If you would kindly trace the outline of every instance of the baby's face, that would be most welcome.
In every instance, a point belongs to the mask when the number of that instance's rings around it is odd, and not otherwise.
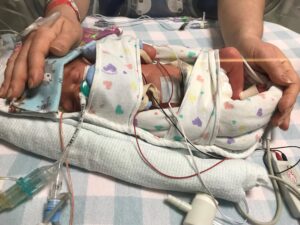
[[[78,58],[64,66],[64,77],[62,87],[62,91],[60,103],[60,107],[66,112],[73,112],[80,111],[80,101],[79,97],[80,89],[81,82],[83,81],[84,71],[86,66],[89,65],[83,58]]]

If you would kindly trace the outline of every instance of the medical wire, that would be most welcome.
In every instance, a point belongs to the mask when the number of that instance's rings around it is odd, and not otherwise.
[[[5,177],[1,176],[0,175],[0,180],[7,181],[17,181],[18,179],[18,178],[6,176]]]
[[[173,49],[168,45],[160,45],[161,47],[165,47],[169,49],[176,57],[177,63],[178,61],[179,68],[181,72],[181,74],[183,74],[182,63],[179,57],[174,49]],[[188,143],[196,150],[202,153],[203,154],[213,158],[221,159],[223,158],[216,155],[210,154],[212,153],[202,151],[195,146],[189,139],[187,139]],[[175,123],[169,117],[170,121],[176,130],[183,136],[182,132],[178,128]],[[167,118],[168,116],[163,109],[162,111]],[[154,99],[158,105],[159,105],[156,99],[154,97]],[[171,96],[169,101],[173,98]],[[165,71],[168,73],[168,72],[166,69]],[[160,63],[159,60],[158,63]],[[170,78],[170,75],[169,76]],[[170,79],[171,81],[171,78]],[[173,85],[172,86],[173,88]]]
[[[236,203],[236,208],[239,213],[250,222],[253,224],[258,225],[272,225],[276,224],[279,220],[283,206],[281,195],[278,188],[278,182],[272,177],[276,175],[275,174],[273,168],[273,166],[271,160],[270,142],[271,138],[270,138],[268,133],[272,132],[267,128],[265,132],[267,132],[265,139],[266,145],[266,156],[269,174],[269,175],[271,179],[271,183],[273,187],[274,192],[276,201],[276,209],[275,213],[273,217],[270,221],[266,222],[259,221],[255,219],[243,210],[239,203],[237,205]]]
[[[85,113],[86,106],[86,102],[85,98],[81,92],[80,95],[80,101],[81,109],[79,117],[78,125],[76,126],[75,130],[64,151],[60,159],[55,162],[55,164],[58,164],[58,168],[61,168],[62,164],[66,161],[67,158],[71,147],[75,141],[78,135],[80,130],[81,130],[81,126],[83,122]]]
[[[293,193],[300,201],[300,193],[297,187],[293,184],[292,183],[285,180],[279,177],[271,175],[269,175],[269,178],[277,181],[282,183],[288,188],[292,191],[293,191]]]
[[[185,134],[184,129],[176,115],[169,101],[169,109],[170,109],[173,116],[177,121],[180,126],[182,131],[181,135],[185,138],[186,144],[188,148],[189,153],[193,160],[193,163],[196,171],[199,172],[199,170],[194,158],[195,157],[189,147],[188,143],[191,143],[189,139],[187,138]],[[225,218],[225,222],[227,219],[227,222],[231,222],[231,224],[237,224],[241,225],[246,223],[247,222],[247,218],[243,221],[237,221],[230,217],[229,217],[222,213],[222,212],[216,202],[214,201],[215,204],[218,211],[223,218]],[[206,190],[209,195],[214,199],[216,199],[215,198],[209,189],[208,189],[203,181],[200,173],[197,173],[199,180],[202,185]],[[181,68],[181,64],[182,65],[178,56],[176,52],[169,46],[167,46],[174,54],[176,56],[181,73],[182,75],[183,73],[183,69]],[[178,129],[175,123],[170,118],[171,123],[176,127],[179,132],[181,130],[179,129]],[[246,200],[244,200],[245,205],[247,206],[246,209],[246,210],[248,214],[249,210]],[[228,158],[224,158],[223,161],[221,159],[220,163],[221,162],[226,161],[224,160]],[[164,114],[169,118],[166,113]],[[156,101],[157,101],[155,98],[153,99]],[[215,104],[216,104],[215,100],[214,103]]]
[[[154,100],[156,104],[163,113],[169,120],[177,131],[179,132],[182,137],[184,136],[182,132],[177,126],[175,122],[171,119],[160,105],[157,99],[152,96],[151,95],[153,101]],[[219,157],[208,152],[206,152],[202,151],[195,146],[189,139],[187,139],[188,143],[196,150],[207,156],[218,159],[224,159],[220,157]],[[169,102],[171,101],[173,92],[173,84],[172,87],[171,95],[168,101]],[[170,75],[169,75],[167,70],[165,70],[170,78],[170,81],[172,81]],[[147,82],[147,81],[144,75],[142,74],[143,75],[143,79]],[[161,64],[160,63],[159,60],[157,63]],[[180,69],[182,73],[182,69],[180,67]],[[161,66],[163,67],[162,64]]]
[[[155,101],[156,105],[158,105],[163,114],[167,117],[172,124],[175,129],[179,132],[182,137],[184,137],[183,133],[181,131],[177,126],[176,124],[168,115],[160,105],[157,99],[152,96],[151,95],[153,101]],[[224,159],[217,156],[207,152],[202,151],[195,146],[189,139],[187,139],[188,143],[196,150],[202,153],[203,154],[213,158],[220,159]],[[162,67],[167,74],[171,82],[172,82],[172,78],[171,77],[167,70],[163,67],[159,61],[157,61],[157,65],[158,64],[161,66],[157,68],[159,69],[160,71]],[[173,83],[172,83],[171,88],[171,92],[170,97],[168,101],[169,104],[172,99],[173,91]],[[178,63],[181,73],[181,75],[183,71],[181,67],[180,68],[181,64],[179,61]],[[147,83],[147,80],[142,72],[143,78]],[[173,53],[176,55],[177,59],[179,59],[176,53]]]
[[[161,171],[152,164],[146,157],[143,153],[138,140],[138,136],[136,131],[136,127],[134,123],[133,129],[134,127],[134,134],[136,138],[135,138],[138,149],[139,154],[144,162],[153,170],[162,176],[172,179],[178,179],[178,180],[191,178],[197,176],[198,174],[196,173],[188,175],[182,176],[175,176],[167,174]],[[225,159],[223,159],[221,160],[209,167],[199,172],[201,174],[206,172],[212,169],[221,163],[225,161]],[[134,120],[136,117],[135,115]]]
[[[231,223],[232,224],[239,224],[237,225],[245,224],[247,220],[241,221],[237,221],[230,217],[229,217],[222,213],[216,201],[214,196],[209,189],[205,184],[201,176],[203,173],[213,168],[226,160],[228,158],[225,158],[221,160],[208,169],[204,170],[205,171],[200,171],[198,166],[195,160],[195,157],[192,152],[189,145],[188,139],[186,135],[183,127],[181,123],[177,117],[171,105],[171,101],[173,93],[173,81],[170,75],[166,69],[161,65],[159,61],[156,63],[159,64],[164,70],[169,77],[170,80],[172,85],[171,86],[171,95],[168,101],[168,103],[169,109],[172,115],[176,120],[176,122],[173,121],[164,111],[164,110],[160,105],[158,101],[152,94],[152,98],[164,113],[166,116],[177,129],[185,140],[186,145],[190,156],[191,157],[193,166],[196,173],[193,175],[198,177],[200,183],[209,195],[215,200],[214,202],[218,211],[223,218],[222,217],[223,220]],[[139,146],[138,142],[136,139],[139,150],[140,151],[141,150]],[[181,130],[177,127],[176,123],[180,126]],[[145,77],[143,74],[143,79],[147,82]],[[156,167],[154,171],[157,171]],[[180,68],[180,69],[182,73],[182,69]],[[149,161],[147,161],[148,165]]]
[[[280,152],[281,154],[285,154],[283,152],[278,149],[294,148],[296,148],[300,149],[300,146],[291,145],[289,146],[284,146],[274,147],[270,148],[271,151]],[[278,172],[275,172],[275,174],[280,174],[290,170],[295,167],[300,163],[300,158],[297,162],[290,166],[288,166],[290,167],[286,169]],[[255,149],[258,150],[264,150],[260,148],[257,148],[259,149]]]
[[[300,158],[297,162],[290,166],[288,166],[290,167],[286,169],[275,173],[276,174],[280,174],[286,172],[290,170],[296,166],[300,163]]]
[[[218,205],[214,196],[210,190],[205,184],[201,176],[202,173],[198,172],[200,171],[198,166],[195,160],[195,157],[191,150],[189,145],[187,141],[187,137],[186,136],[185,131],[180,121],[179,120],[181,119],[177,119],[176,115],[170,103],[169,104],[169,109],[170,109],[172,114],[177,120],[178,125],[179,125],[182,132],[184,136],[185,142],[190,156],[192,160],[193,166],[197,175],[199,181],[209,195],[214,199],[214,203],[218,211],[225,221],[229,222],[232,224],[236,224],[241,225],[246,223],[247,221],[248,220],[241,221],[237,221],[232,218],[227,216],[221,212],[220,208]],[[226,160],[228,158],[224,158],[222,162]]]
[[[74,220],[74,209],[75,211],[74,195],[73,184],[68,160],[66,160],[67,181],[68,190],[69,190],[71,197],[71,203],[70,212],[69,225],[72,225]],[[65,149],[64,145],[63,130],[62,124],[63,116],[63,111],[60,116],[59,127],[59,134],[61,151],[64,151]]]
[[[146,21],[150,21],[155,20],[160,26],[166,30],[171,31],[176,31],[180,28],[175,28],[168,24],[163,21],[166,20],[171,20],[168,18],[161,18],[157,19],[146,15],[143,15],[135,19],[131,19],[128,21],[118,21],[114,20],[114,18],[105,16],[100,14],[92,14],[93,17],[102,19],[104,23],[104,25],[108,26],[112,26],[116,25],[122,27],[127,27],[139,25]],[[99,20],[98,23],[100,23]]]

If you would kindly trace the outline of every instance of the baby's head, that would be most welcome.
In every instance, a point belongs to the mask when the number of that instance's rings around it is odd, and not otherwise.
[[[79,57],[64,66],[64,75],[61,94],[60,105],[63,111],[68,112],[73,112],[80,111],[80,100],[79,96],[81,83],[82,83],[86,69],[90,64],[87,60],[81,57]]]

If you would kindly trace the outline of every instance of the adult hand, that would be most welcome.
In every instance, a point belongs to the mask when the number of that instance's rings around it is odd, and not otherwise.
[[[278,108],[272,118],[272,124],[279,127],[284,130],[288,129],[290,121],[291,112],[293,108],[300,90],[300,82],[299,75],[295,71],[292,65],[280,49],[274,45],[270,43],[266,43],[259,39],[253,39],[245,41],[243,51],[244,57],[248,58],[251,65],[254,69],[267,75],[271,81],[275,84],[279,85],[283,90],[283,95],[278,104]]]
[[[0,90],[0,98],[6,98],[11,99],[20,97],[24,91],[25,87],[33,88],[38,86],[42,82],[44,74],[44,69],[45,57],[50,53],[57,56],[63,56],[73,47],[79,44],[82,34],[82,29],[80,24],[76,17],[72,18],[63,16],[61,15],[57,20],[52,23],[45,24],[38,28],[37,30],[30,33],[23,42],[22,46],[16,49],[8,61],[4,76],[5,78]]]

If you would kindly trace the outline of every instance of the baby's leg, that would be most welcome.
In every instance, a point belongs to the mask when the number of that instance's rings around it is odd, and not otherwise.
[[[238,50],[232,47],[226,47],[219,50],[220,58],[220,66],[225,70],[227,75],[229,79],[229,82],[232,88],[233,96],[232,94],[232,99],[240,99],[239,94],[243,91],[244,85],[244,65],[242,57]]]

